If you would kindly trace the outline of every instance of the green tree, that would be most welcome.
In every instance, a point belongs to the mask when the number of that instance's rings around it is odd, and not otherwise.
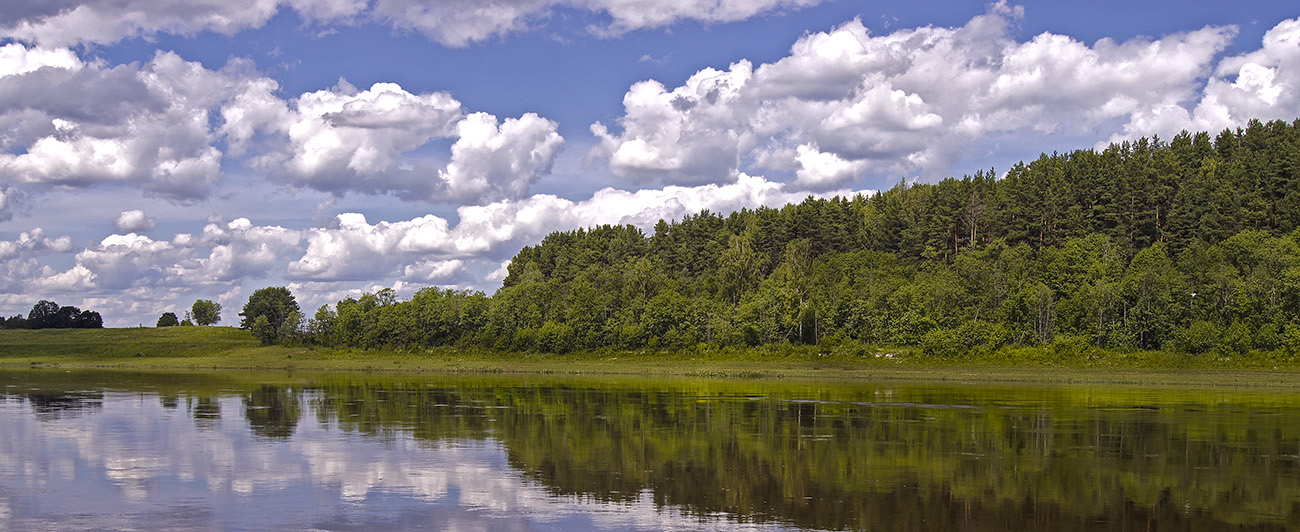
[[[264,345],[271,345],[275,344],[278,338],[278,330],[270,325],[270,319],[264,314],[256,317],[253,321],[249,328],[252,334]]]
[[[1144,349],[1159,348],[1164,338],[1170,332],[1170,323],[1180,296],[1185,292],[1183,288],[1184,281],[1166,253],[1164,244],[1158,243],[1140,251],[1132,261],[1121,283],[1121,287],[1130,305],[1126,324],[1130,338],[1136,342],[1136,347]]]
[[[177,315],[173,312],[165,312],[159,318],[156,326],[160,328],[164,327],[179,326],[179,321]]]
[[[28,328],[35,329],[53,328],[57,327],[57,323],[59,318],[60,308],[58,304],[52,301],[46,300],[41,300],[33,306],[27,317]]]
[[[210,300],[199,299],[192,304],[191,313],[192,320],[197,324],[203,326],[212,325],[221,322],[221,305]]]
[[[254,292],[239,314],[242,318],[240,328],[252,330],[264,343],[276,343],[279,339],[279,333],[286,321],[293,315],[300,315],[299,307],[294,297],[286,287],[267,287]],[[258,322],[260,318],[266,318],[265,324],[259,330],[264,334],[259,334]],[[297,323],[293,323],[293,327],[297,328]]]

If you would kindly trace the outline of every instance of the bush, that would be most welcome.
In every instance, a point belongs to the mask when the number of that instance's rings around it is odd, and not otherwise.
[[[1053,353],[1059,358],[1072,358],[1076,359],[1085,357],[1094,349],[1087,338],[1076,335],[1064,334],[1057,334],[1052,340],[1050,346]]]
[[[1176,335],[1175,346],[1177,350],[1193,354],[1201,354],[1211,351],[1218,345],[1222,332],[1218,326],[1211,322],[1202,320],[1193,322],[1185,329],[1180,330]]]
[[[967,352],[966,346],[955,329],[937,328],[926,332],[922,337],[920,343],[924,354],[946,358],[954,358]]]
[[[1009,335],[1005,326],[985,322],[968,322],[956,328],[938,328],[930,330],[922,336],[920,344],[923,351],[927,354],[949,358],[966,357],[976,353],[984,353],[993,351],[1004,345]]]
[[[574,346],[574,332],[572,327],[566,324],[548,321],[537,331],[536,341],[537,347],[542,351],[554,353],[566,353],[572,350]]]
[[[1264,351],[1272,351],[1280,347],[1282,343],[1282,338],[1279,334],[1277,325],[1271,322],[1265,324],[1256,331],[1253,336],[1253,344],[1256,349]]]
[[[1286,352],[1293,357],[1300,354],[1300,325],[1293,323],[1288,323],[1284,329],[1283,338],[1281,339],[1282,345]]]
[[[1249,329],[1240,321],[1234,321],[1234,323],[1226,329],[1219,340],[1217,347],[1220,353],[1226,355],[1244,355],[1248,353],[1253,343]]]

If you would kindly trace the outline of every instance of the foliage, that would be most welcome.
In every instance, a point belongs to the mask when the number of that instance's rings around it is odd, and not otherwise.
[[[1001,179],[993,169],[934,183],[904,183],[872,196],[808,200],[778,208],[743,209],[725,216],[704,210],[675,222],[660,221],[649,236],[632,226],[604,226],[550,234],[538,245],[525,247],[509,264],[503,286],[495,295],[429,288],[402,302],[391,289],[348,299],[321,311],[301,329],[303,342],[335,346],[408,349],[455,345],[552,352],[612,347],[682,349],[698,346],[821,345],[823,341],[918,347],[932,357],[953,358],[1031,346],[1047,347],[1052,353],[1086,353],[1093,349],[1165,351],[1234,355],[1300,351],[1300,120],[1291,122],[1251,122],[1246,128],[1217,134],[1183,132],[1167,142],[1156,137],[1115,144],[1105,149],[1056,153],[1013,166]]]
[[[210,300],[199,299],[194,302],[191,309],[191,317],[194,323],[201,326],[213,325],[221,321],[221,305]]]
[[[181,325],[177,315],[173,312],[164,312],[157,321],[156,327],[168,327]]]
[[[277,343],[278,337],[278,330],[271,325],[268,317],[264,314],[258,315],[249,328],[254,337],[260,341],[262,345],[271,345]]]
[[[295,337],[297,328],[301,320],[301,315],[297,302],[287,287],[268,287],[254,291],[239,314],[242,318],[240,328],[252,330],[254,335],[266,345],[278,343],[282,340],[290,340]]]
[[[27,317],[23,322],[23,328],[40,329],[103,328],[102,318],[98,312],[82,310],[72,306],[60,306],[51,300],[41,300],[33,306]]]

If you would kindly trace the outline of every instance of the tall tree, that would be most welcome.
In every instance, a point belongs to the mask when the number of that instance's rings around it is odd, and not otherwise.
[[[191,312],[191,316],[195,324],[203,326],[212,325],[221,321],[221,305],[210,300],[199,299],[192,305]]]
[[[259,317],[266,317],[265,327],[259,327],[260,330],[268,330],[278,332],[291,314],[300,313],[299,307],[294,297],[287,287],[268,287],[257,290],[253,293],[239,314],[242,317],[240,327],[244,329],[253,329]]]

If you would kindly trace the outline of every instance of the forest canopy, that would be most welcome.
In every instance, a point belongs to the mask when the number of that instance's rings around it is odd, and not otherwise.
[[[807,200],[780,208],[747,209],[725,215],[704,211],[674,222],[660,221],[649,236],[633,226],[604,226],[553,233],[514,256],[501,289],[491,298],[480,292],[427,288],[402,302],[388,289],[319,309],[295,337],[323,345],[409,348],[458,344],[556,352],[577,349],[835,343],[917,346],[933,354],[952,355],[1015,344],[1238,353],[1256,350],[1300,353],[1300,122],[1250,122],[1247,127],[1217,134],[1184,132],[1167,141],[1155,137],[1114,144],[1105,149],[1048,154],[1014,165],[1001,179],[991,170],[933,183],[903,183],[872,196]]]
[[[82,310],[73,306],[61,306],[50,300],[41,300],[34,305],[26,317],[17,315],[1,320],[4,329],[42,329],[103,328],[103,321],[101,315],[97,312],[89,310]]]

